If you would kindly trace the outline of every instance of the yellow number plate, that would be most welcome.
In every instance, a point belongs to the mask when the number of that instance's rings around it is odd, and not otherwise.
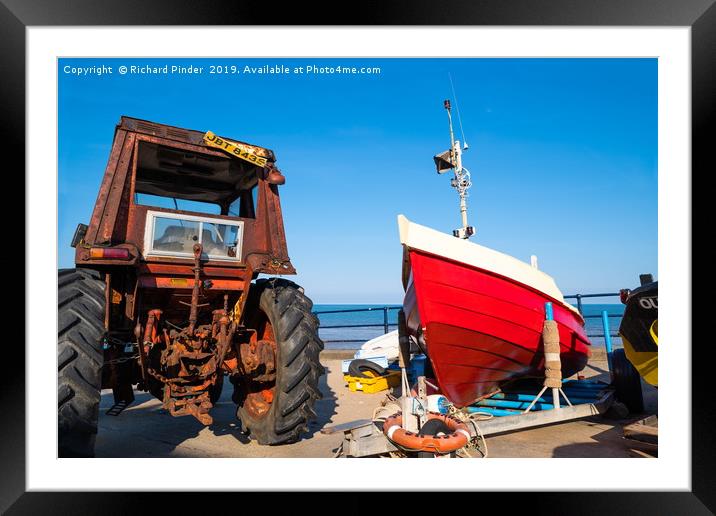
[[[239,144],[222,139],[210,131],[207,131],[203,138],[204,142],[208,145],[222,150],[234,156],[249,162],[258,166],[265,167],[267,163],[267,159],[256,155]]]

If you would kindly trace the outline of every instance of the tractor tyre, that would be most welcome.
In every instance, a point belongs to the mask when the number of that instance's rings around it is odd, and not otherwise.
[[[84,269],[60,269],[58,276],[58,457],[93,457],[99,411],[103,350],[105,298],[105,283],[97,272]]]
[[[617,400],[621,401],[628,408],[631,413],[640,413],[644,411],[644,402],[640,375],[627,357],[624,349],[615,349],[612,354],[612,360],[613,383]]]
[[[238,391],[234,398],[239,404],[237,416],[241,421],[242,430],[263,445],[279,445],[298,441],[302,433],[307,430],[309,421],[316,417],[314,406],[316,400],[322,397],[319,387],[319,380],[325,371],[319,360],[319,355],[324,346],[318,335],[319,320],[311,313],[312,303],[299,286],[285,279],[259,279],[251,288],[244,313],[247,321],[265,321],[247,327],[258,327],[260,334],[270,336],[275,344],[276,380],[270,385],[251,386],[244,378],[231,379]]]

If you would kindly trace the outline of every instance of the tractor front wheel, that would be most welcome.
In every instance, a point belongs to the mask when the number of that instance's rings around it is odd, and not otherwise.
[[[314,409],[315,400],[320,399],[319,381],[324,372],[318,356],[324,345],[318,336],[318,319],[311,313],[312,303],[295,283],[282,279],[273,278],[258,280],[251,288],[245,309],[246,319],[257,331],[260,339],[274,342],[276,378],[271,384],[257,384],[243,378],[231,379],[237,389],[235,400],[240,404],[236,415],[241,421],[243,431],[248,433],[262,445],[277,445],[298,441],[302,432],[307,430],[308,422],[316,416]]]
[[[93,457],[99,410],[103,356],[102,341],[105,331],[104,325],[105,285],[97,272],[84,269],[61,269],[58,274],[58,441],[59,457]]]

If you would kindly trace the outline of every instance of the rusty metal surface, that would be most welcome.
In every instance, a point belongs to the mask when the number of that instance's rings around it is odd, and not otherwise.
[[[205,131],[191,130],[163,124],[159,124],[145,120],[122,116],[117,129],[123,129],[135,132],[191,144],[196,145],[202,145]],[[265,157],[271,161],[275,161],[275,155],[271,150],[244,142],[232,138],[226,137],[226,139],[234,141],[252,149],[252,152],[260,156]]]
[[[96,244],[110,243],[116,239],[114,234],[117,224],[122,222],[118,218],[119,210],[122,203],[122,197],[127,195],[127,178],[132,156],[134,152],[135,134],[129,133],[126,137],[119,155],[115,173],[108,177],[107,185],[106,200],[96,225],[91,223],[88,232],[92,236],[87,241]],[[106,186],[104,181],[102,186]]]
[[[296,274],[287,250],[278,187],[286,181],[274,164],[276,158],[273,151],[231,138],[268,160],[266,168],[247,169],[245,164],[233,169],[253,176],[249,179],[236,179],[241,188],[257,188],[255,205],[249,190],[237,192],[248,206],[241,217],[193,212],[137,204],[135,195],[144,183],[137,184],[140,168],[146,176],[146,160],[156,160],[156,154],[144,159],[141,149],[169,148],[188,156],[196,155],[210,163],[234,159],[202,142],[204,133],[122,116],[117,128],[108,161],[85,237],[76,248],[76,266],[95,268],[103,274],[106,282],[106,329],[113,339],[105,348],[106,372],[103,376],[103,386],[114,388],[117,399],[125,399],[134,384],[161,399],[166,409],[174,416],[191,415],[204,424],[211,424],[211,390],[226,372],[240,387],[244,401],[253,414],[265,414],[272,403],[275,387],[277,360],[276,343],[269,323],[252,313],[246,313],[251,282],[259,273],[278,274]],[[241,255],[237,261],[203,259],[201,245],[195,244],[193,257],[144,256],[147,210],[243,222]],[[104,254],[90,251],[92,247],[129,249],[130,260],[92,258]],[[214,198],[231,198],[237,191],[216,192]],[[222,204],[221,211],[228,214],[228,204]],[[225,176],[226,167],[219,169]]]
[[[245,329],[237,338],[238,356],[237,373],[230,378],[237,388],[235,402],[242,405],[254,418],[261,418],[267,416],[274,398],[277,361],[278,354],[273,327],[264,313],[260,311],[249,315],[251,329]]]
[[[127,135],[127,131],[116,131],[111,151],[102,181],[84,240],[93,244],[98,241],[98,233],[104,210],[107,204],[107,200],[111,187],[116,175],[115,173],[118,167],[119,156],[122,151]]]
[[[163,402],[166,409],[174,416],[191,415],[207,426],[212,422],[209,412],[211,408],[210,389],[218,380],[218,375],[223,373],[224,359],[231,348],[236,325],[230,322],[227,313],[222,309],[213,311],[211,324],[191,325],[184,329],[168,328],[161,316],[161,310],[155,309],[149,311],[142,344],[143,348],[142,353],[150,358],[145,372],[163,385]]]
[[[139,281],[140,285],[144,288],[159,288],[174,289],[191,288],[191,283],[188,279],[174,276],[160,276],[153,275],[149,276],[140,276]],[[215,279],[209,280],[212,284],[205,286],[205,289],[243,291],[246,287],[246,282],[242,279]]]

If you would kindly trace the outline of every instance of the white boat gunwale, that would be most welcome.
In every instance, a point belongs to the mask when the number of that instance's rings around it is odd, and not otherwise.
[[[534,289],[555,300],[581,317],[577,308],[565,301],[563,295],[552,277],[529,264],[514,257],[470,241],[452,236],[410,221],[401,213],[398,217],[398,222],[401,244],[409,248],[421,251],[484,270]]]

